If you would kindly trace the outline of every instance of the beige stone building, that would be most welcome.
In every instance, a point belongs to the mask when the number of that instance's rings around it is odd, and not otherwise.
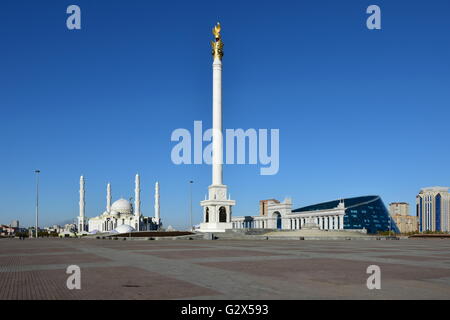
[[[419,220],[419,228],[420,232],[433,231],[450,232],[450,198],[449,187],[444,187],[437,186],[433,187],[422,188],[416,198],[416,214]]]
[[[389,212],[392,218],[395,222],[401,233],[406,233],[418,231],[418,224],[417,217],[409,215],[409,204],[405,202],[396,202],[394,203],[390,203],[389,208]]]
[[[268,216],[268,205],[271,204],[278,204],[281,202],[275,199],[268,199],[266,200],[260,200],[260,216]]]

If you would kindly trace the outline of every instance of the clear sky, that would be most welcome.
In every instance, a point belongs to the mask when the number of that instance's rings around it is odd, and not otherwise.
[[[225,47],[223,82],[224,128],[278,128],[280,132],[280,171],[274,176],[260,176],[258,165],[233,165],[224,167],[224,181],[237,204],[232,213],[236,216],[257,214],[260,199],[292,197],[294,208],[344,197],[379,194],[385,202],[404,201],[411,203],[411,214],[415,214],[415,196],[421,187],[450,184],[449,160],[450,43],[449,0],[413,1],[310,0],[306,1],[193,1],[8,0],[0,2],[0,103],[2,123],[0,127],[0,198],[0,224],[18,218],[23,226],[34,223],[35,169],[41,169],[41,226],[71,221],[78,215],[79,178],[82,173],[86,179],[86,214],[90,217],[103,213],[105,206],[107,181],[112,184],[113,200],[134,196],[134,174],[141,174],[142,212],[152,216],[154,182],[161,181],[161,215],[164,224],[181,228],[187,226],[189,219],[189,179],[194,180],[193,193],[194,222],[201,222],[201,201],[211,181],[211,168],[207,165],[173,165],[169,154],[175,143],[169,140],[175,128],[193,129],[193,120],[202,120],[205,126],[211,126],[212,76],[210,43],[212,26],[220,20]],[[72,4],[80,5],[82,30],[69,31],[66,27],[66,7]],[[381,7],[382,30],[368,30],[366,8],[373,3]]]

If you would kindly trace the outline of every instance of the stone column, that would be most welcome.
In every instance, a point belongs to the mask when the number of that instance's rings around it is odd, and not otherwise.
[[[220,59],[216,57],[213,63],[213,134],[212,141],[213,139],[212,154],[213,172],[212,185],[222,185],[222,173],[223,149],[222,126],[222,63]]]
[[[340,215],[339,218],[339,229],[343,230],[344,228],[344,215]]]

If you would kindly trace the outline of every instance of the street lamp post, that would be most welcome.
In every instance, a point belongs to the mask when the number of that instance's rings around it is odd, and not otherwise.
[[[35,170],[36,176],[36,218],[35,233],[35,237],[38,238],[38,225],[39,207],[39,176],[40,170]]]
[[[192,216],[192,187],[193,181],[191,180],[189,181],[190,187],[190,231],[193,231]]]

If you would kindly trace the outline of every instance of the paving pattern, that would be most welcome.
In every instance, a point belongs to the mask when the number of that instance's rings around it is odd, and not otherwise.
[[[162,240],[158,241],[79,239],[0,239],[0,299],[233,299],[450,299],[450,240],[426,239],[411,240],[347,241],[300,241],[278,240],[259,241],[227,240],[202,241],[190,240]],[[66,272],[68,265],[78,265],[81,270],[81,290],[68,290],[66,283],[69,276]],[[381,289],[368,290],[366,283],[369,276],[366,272],[369,265],[378,265],[381,270]]]

